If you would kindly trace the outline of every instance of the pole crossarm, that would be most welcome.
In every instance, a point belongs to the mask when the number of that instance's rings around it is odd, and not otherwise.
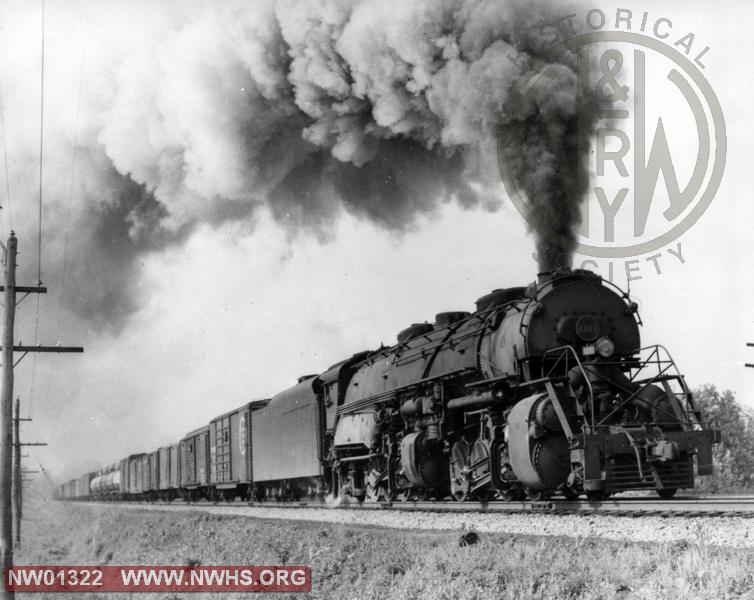
[[[43,286],[15,286],[15,291],[23,293],[47,293],[47,287]],[[6,287],[0,284],[0,292],[4,292]]]
[[[36,286],[17,286],[11,291],[15,294],[16,293],[22,293],[24,294],[20,299],[15,302],[15,306],[17,306],[26,298],[33,293],[47,293],[47,288],[41,285],[41,281],[40,284]],[[5,286],[0,284],[0,291],[5,292]]]
[[[49,444],[45,443],[35,442],[30,443],[26,442],[19,442],[12,444],[17,447],[20,446],[46,446]]]
[[[31,352],[58,353],[84,353],[84,347],[47,346],[37,346],[15,345],[13,347],[13,351],[26,353]],[[0,350],[2,350],[1,345]]]
[[[13,352],[20,352],[24,353],[13,363],[14,367],[18,365],[29,352],[54,353],[84,353],[84,347],[47,346],[42,346],[40,345],[36,346],[14,345],[13,348]],[[2,350],[1,345],[0,350]]]

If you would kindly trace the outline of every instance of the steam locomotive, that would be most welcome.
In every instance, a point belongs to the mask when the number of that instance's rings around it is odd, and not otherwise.
[[[695,474],[712,474],[712,445],[720,440],[717,432],[706,424],[668,350],[658,345],[641,348],[637,305],[621,290],[591,271],[563,269],[541,275],[530,286],[498,289],[476,301],[476,311],[439,313],[433,323],[414,324],[399,333],[396,345],[359,353],[318,374],[301,377],[297,385],[271,398],[249,402],[185,436],[179,443],[148,453],[129,456],[113,466],[62,485],[58,493],[63,498],[199,498],[292,499],[330,495],[351,497],[370,502],[453,497],[457,500],[538,499],[556,494],[596,499],[627,490],[655,490],[663,498],[671,498],[679,488],[693,488]]]

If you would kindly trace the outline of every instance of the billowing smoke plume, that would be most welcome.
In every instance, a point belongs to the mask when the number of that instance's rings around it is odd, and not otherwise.
[[[534,35],[542,21],[557,21],[564,9],[522,0],[317,1],[295,0],[245,1],[183,5],[171,10],[162,29],[154,24],[155,39],[101,67],[114,81],[89,69],[79,144],[86,146],[92,167],[86,173],[100,182],[76,193],[74,215],[89,232],[71,245],[82,275],[102,281],[102,293],[75,304],[80,312],[113,320],[128,313],[134,301],[129,274],[140,252],[153,250],[184,237],[196,223],[248,219],[263,205],[293,233],[305,229],[323,236],[343,209],[395,231],[410,229],[418,215],[434,212],[444,201],[496,210],[502,198],[495,145],[501,128],[507,135],[503,154],[530,207],[529,221],[540,237],[538,253],[553,267],[573,250],[580,189],[569,183],[584,166],[576,134],[577,80],[572,56],[556,57]],[[546,100],[510,105],[522,81],[545,68],[557,74]],[[63,235],[62,219],[48,233]]]
[[[575,227],[580,221],[580,206],[585,197],[588,185],[589,138],[594,125],[595,105],[588,94],[577,74],[579,67],[573,53],[559,53],[559,63],[547,63],[537,60],[508,97],[502,113],[499,150],[501,173],[511,194],[517,199],[537,237],[537,254],[540,270],[547,271],[560,267],[570,267],[572,254],[577,244]]]

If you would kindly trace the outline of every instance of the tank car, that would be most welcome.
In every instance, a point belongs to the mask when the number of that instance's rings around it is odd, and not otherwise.
[[[90,485],[91,496],[96,499],[101,500],[106,500],[117,499],[120,493],[121,487],[121,472],[117,464],[110,467],[100,470],[96,476],[92,478]]]
[[[541,274],[531,286],[497,290],[479,299],[474,312],[438,313],[434,323],[415,324],[400,333],[397,344],[344,363],[321,376],[333,490],[372,500],[441,497],[448,493],[457,499],[538,498],[557,493],[570,497],[585,494],[594,499],[625,490],[654,489],[664,498],[694,485],[694,461],[699,475],[712,473],[712,446],[718,434],[704,423],[685,382],[669,353],[661,346],[641,347],[637,306],[624,292],[586,269]]]

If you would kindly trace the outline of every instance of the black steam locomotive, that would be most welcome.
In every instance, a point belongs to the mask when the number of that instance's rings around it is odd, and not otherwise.
[[[704,423],[684,380],[664,346],[640,347],[638,306],[621,290],[587,270],[561,270],[542,275],[528,287],[498,289],[476,301],[476,311],[438,313],[434,323],[415,324],[399,333],[397,345],[354,355],[319,375],[300,377],[298,385],[267,400],[250,402],[186,436],[178,445],[122,460],[118,465],[64,485],[59,494],[64,497],[212,498],[287,499],[330,494],[374,501],[439,498],[487,500],[537,499],[554,494],[599,498],[625,490],[654,489],[662,498],[671,498],[678,488],[693,488],[695,471],[701,475],[712,473],[712,447],[719,435]]]

